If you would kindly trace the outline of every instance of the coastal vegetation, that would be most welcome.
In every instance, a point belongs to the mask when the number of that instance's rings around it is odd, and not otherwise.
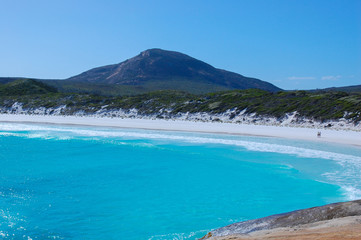
[[[157,116],[161,118],[174,116],[178,114],[189,113],[197,113],[220,114],[231,111],[230,120],[241,113],[269,117],[281,118],[288,114],[296,113],[300,116],[322,122],[329,120],[337,120],[343,118],[355,123],[359,123],[361,119],[361,93],[330,91],[286,91],[272,92],[256,89],[222,91],[204,94],[193,94],[181,91],[163,90],[129,96],[110,96],[61,92],[53,87],[38,81],[27,79],[23,79],[0,85],[0,106],[2,110],[9,109],[16,103],[21,105],[23,109],[50,108],[64,107],[59,114],[70,115],[81,112],[85,114],[93,114],[100,110],[109,110],[121,109],[125,111],[135,108],[139,114]]]
[[[11,81],[5,84],[0,84],[0,95],[3,96],[12,96],[31,95],[39,94],[52,93],[56,93],[57,89],[42,82],[31,79],[18,79],[20,80]]]

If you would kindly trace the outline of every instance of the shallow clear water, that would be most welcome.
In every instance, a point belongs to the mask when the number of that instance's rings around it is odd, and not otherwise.
[[[236,222],[328,203],[353,199],[361,197],[361,150],[357,148],[328,144],[272,138],[187,133],[105,128],[0,123],[0,237],[6,239],[194,239],[202,236],[210,230]]]

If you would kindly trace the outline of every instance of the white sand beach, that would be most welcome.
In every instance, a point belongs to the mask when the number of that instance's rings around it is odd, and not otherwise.
[[[122,118],[94,117],[84,116],[65,116],[43,115],[8,114],[0,114],[0,122],[27,123],[57,124],[66,125],[79,125],[94,126],[109,127],[130,128],[156,130],[179,131],[195,132],[210,133],[225,134],[248,135],[259,136],[276,137],[294,139],[307,140],[321,142],[328,142],[351,145],[361,147],[361,131],[325,129],[310,128],[302,127],[271,126],[228,123],[185,121],[180,120],[144,119]],[[317,137],[317,132],[321,132],[321,137]]]

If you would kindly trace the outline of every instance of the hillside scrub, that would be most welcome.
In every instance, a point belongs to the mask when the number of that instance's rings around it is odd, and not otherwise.
[[[23,109],[50,108],[65,107],[61,114],[73,114],[81,111],[85,113],[93,113],[101,109],[110,110],[120,109],[125,110],[136,109],[140,114],[149,115],[166,114],[169,118],[179,113],[198,113],[221,114],[231,110],[234,116],[242,112],[248,114],[255,114],[260,116],[282,118],[287,114],[291,114],[297,111],[298,116],[305,117],[322,122],[329,120],[336,120],[342,118],[348,119],[356,124],[361,121],[361,94],[357,93],[335,92],[330,92],[282,91],[274,93],[256,89],[224,91],[200,95],[196,95],[178,91],[164,90],[132,96],[113,96],[109,97],[105,96],[86,94],[76,94],[55,92],[51,90],[25,94],[21,90],[21,94],[13,95],[5,94],[0,91],[0,107],[5,108],[10,108],[14,103],[18,103],[22,105]]]

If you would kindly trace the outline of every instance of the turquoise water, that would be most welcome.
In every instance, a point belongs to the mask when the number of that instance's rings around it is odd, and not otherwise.
[[[203,236],[210,230],[236,222],[333,202],[361,198],[361,150],[357,148],[320,143],[269,138],[122,129],[0,123],[0,237],[4,239],[192,239]]]

